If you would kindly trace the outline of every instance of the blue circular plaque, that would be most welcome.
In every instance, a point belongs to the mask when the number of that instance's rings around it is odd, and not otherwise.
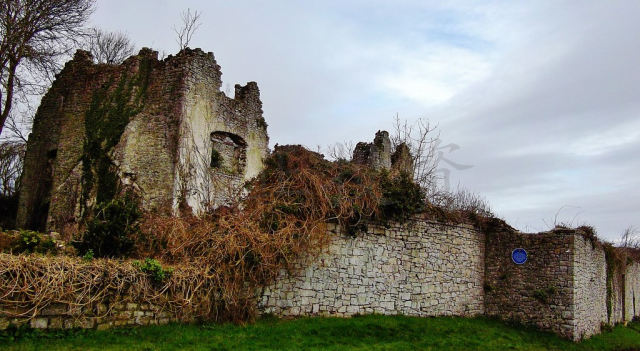
[[[524,249],[520,248],[517,248],[512,251],[512,259],[514,263],[519,264],[524,264],[527,260],[527,253]]]

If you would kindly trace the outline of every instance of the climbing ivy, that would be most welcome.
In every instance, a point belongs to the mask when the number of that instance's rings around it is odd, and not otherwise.
[[[108,202],[114,198],[118,191],[118,178],[108,154],[118,142],[131,118],[141,111],[146,100],[151,68],[151,59],[143,57],[140,62],[138,72],[132,76],[125,70],[117,83],[112,79],[94,92],[92,98],[90,106],[85,115],[85,138],[82,157],[83,169],[82,179],[83,189],[83,206],[85,206],[92,192],[96,192],[96,203]],[[83,208],[83,216],[87,216],[87,209]]]

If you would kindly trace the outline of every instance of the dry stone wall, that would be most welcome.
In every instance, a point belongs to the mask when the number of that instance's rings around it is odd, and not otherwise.
[[[300,262],[292,276],[283,271],[276,284],[265,289],[259,307],[262,312],[286,316],[328,315],[347,316],[370,313],[428,316],[454,315],[471,316],[483,314],[484,310],[483,288],[484,268],[484,235],[469,226],[461,225],[444,225],[417,219],[404,225],[394,224],[388,227],[369,225],[367,232],[353,237],[344,235],[336,225],[331,228],[333,240],[327,251],[314,260]]]

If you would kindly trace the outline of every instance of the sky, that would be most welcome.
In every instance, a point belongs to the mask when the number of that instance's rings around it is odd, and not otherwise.
[[[99,0],[90,25],[127,33],[138,47],[147,46],[170,55],[178,50],[173,27],[180,24],[179,13],[186,8],[200,11],[202,22],[190,46],[213,52],[223,71],[223,90],[232,91],[235,83],[258,82],[272,144],[302,144],[312,149],[346,141],[370,141],[377,130],[391,129],[395,115],[412,123],[421,117],[436,126],[440,136],[441,174],[449,173],[451,188],[462,186],[484,197],[497,215],[522,231],[536,232],[550,229],[556,223],[595,226],[600,237],[614,242],[628,226],[640,227],[640,100],[640,36],[640,1],[437,1],[417,0],[291,1]]]

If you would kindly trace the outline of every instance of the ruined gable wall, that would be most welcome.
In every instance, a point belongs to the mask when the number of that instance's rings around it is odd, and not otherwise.
[[[329,315],[348,316],[367,313],[398,314],[417,316],[434,316],[449,315],[470,316],[479,315],[484,312],[483,280],[484,276],[484,235],[467,225],[448,225],[415,219],[404,225],[394,223],[387,227],[369,225],[367,232],[354,237],[346,236],[336,225],[331,228],[333,240],[328,249],[316,259],[299,262],[292,276],[283,271],[275,285],[264,290],[259,307],[265,313],[273,313],[284,316]]]

